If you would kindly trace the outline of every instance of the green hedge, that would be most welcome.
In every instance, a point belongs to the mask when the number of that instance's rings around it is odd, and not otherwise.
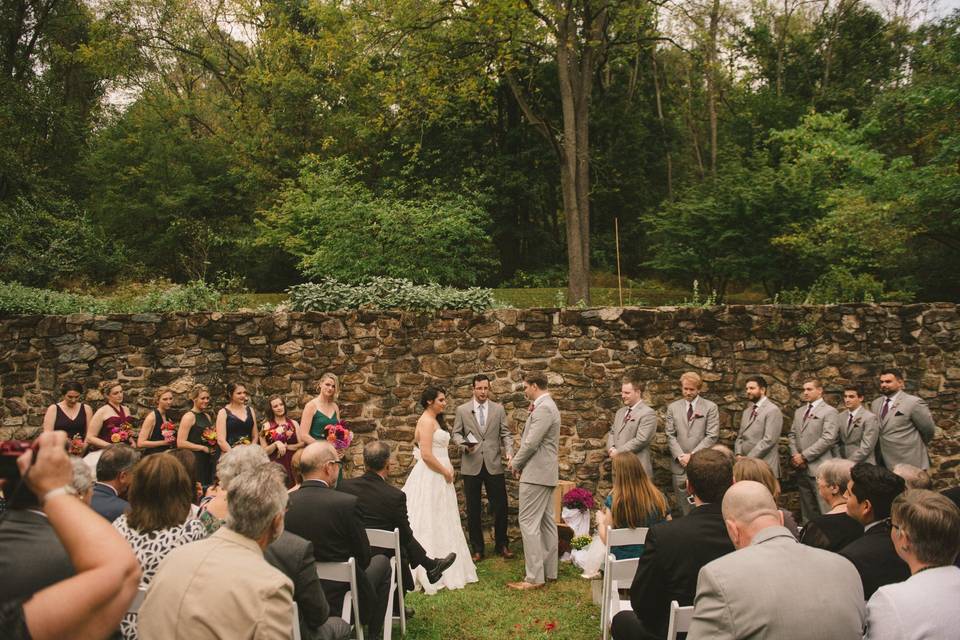
[[[30,314],[61,315],[73,313],[129,313],[227,310],[235,308],[236,304],[233,298],[222,296],[221,292],[207,283],[195,281],[182,285],[169,285],[162,288],[147,287],[137,295],[122,295],[107,297],[100,297],[28,287],[14,282],[0,284],[0,314]]]
[[[296,285],[288,289],[290,308],[296,311],[329,311],[345,309],[397,309],[419,311],[430,311],[442,309],[471,309],[478,312],[492,308],[494,304],[493,290],[484,288],[457,289],[436,284],[418,285],[406,279],[379,277],[356,284],[349,284],[329,277],[318,282]]]

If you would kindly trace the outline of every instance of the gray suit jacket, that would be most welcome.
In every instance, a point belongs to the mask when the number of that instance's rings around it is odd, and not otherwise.
[[[776,477],[780,477],[779,439],[782,431],[783,416],[778,406],[767,398],[758,411],[756,417],[751,417],[754,403],[749,403],[742,414],[739,432],[734,444],[734,454],[763,459],[772,469]]]
[[[844,410],[837,415],[839,434],[837,445],[835,449],[835,456],[847,459],[856,463],[865,462],[876,465],[875,450],[879,436],[879,422],[876,416],[868,410],[866,406],[862,406],[857,416],[848,427],[849,410]]]
[[[560,421],[560,413],[551,396],[545,395],[528,417],[521,435],[521,444],[512,462],[514,468],[520,471],[520,482],[555,487],[558,481],[558,456]]]
[[[501,456],[501,446],[509,458],[513,456],[513,437],[507,423],[506,415],[502,405],[488,400],[485,418],[486,428],[482,435],[480,430],[477,417],[473,412],[473,399],[457,407],[452,435],[453,442],[461,448],[461,475],[477,476],[484,465],[489,474],[504,474],[504,468]],[[466,435],[472,433],[479,443],[472,453],[466,450]]]
[[[687,401],[682,398],[670,404],[667,409],[665,419],[665,430],[671,455],[671,464],[673,473],[679,475],[684,473],[684,469],[676,460],[680,455],[692,453],[712,446],[717,442],[719,434],[719,413],[717,404],[699,395],[694,402],[694,416],[688,423],[687,416]]]
[[[926,444],[933,438],[935,431],[935,424],[926,403],[920,398],[901,391],[891,406],[885,418],[880,419],[885,397],[882,396],[874,400],[871,406],[872,412],[877,415],[880,425],[879,445],[884,465],[891,470],[896,464],[905,463],[924,469],[930,467]]]
[[[619,452],[629,451],[636,454],[651,480],[653,476],[653,470],[649,447],[656,433],[657,423],[657,415],[653,409],[641,401],[638,405],[636,410],[631,412],[630,420],[624,422],[629,407],[621,407],[615,415],[612,426],[607,438],[607,449],[613,447]]]
[[[759,531],[749,546],[718,558],[701,569],[698,578],[694,615],[688,636],[689,640],[712,639],[862,640],[865,618],[865,606],[859,574],[850,562],[834,553],[798,543],[786,528],[775,526]]]
[[[795,412],[788,438],[791,455],[798,453],[802,454],[807,463],[806,471],[809,476],[816,477],[820,465],[825,461],[833,458],[832,448],[837,440],[838,430],[836,409],[824,401],[819,404],[804,421],[803,417],[807,410],[807,403],[800,406]]]

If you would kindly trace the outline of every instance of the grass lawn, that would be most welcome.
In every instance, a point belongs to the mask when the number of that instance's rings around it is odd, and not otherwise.
[[[406,594],[407,606],[414,608],[417,615],[407,623],[408,637],[417,640],[502,640],[550,638],[556,640],[581,640],[599,638],[599,607],[592,603],[589,581],[579,577],[580,571],[570,563],[560,562],[559,580],[539,590],[520,592],[509,589],[506,582],[522,580],[524,573],[522,554],[517,552],[514,560],[505,560],[499,557],[489,557],[477,565],[479,581],[461,590],[451,591],[444,590],[433,596],[418,593]],[[399,638],[399,628],[395,626],[394,637]]]

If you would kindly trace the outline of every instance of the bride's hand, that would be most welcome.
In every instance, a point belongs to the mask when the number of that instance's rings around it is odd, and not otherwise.
[[[453,483],[454,477],[454,473],[452,469],[445,467],[444,470],[443,475],[447,483]]]

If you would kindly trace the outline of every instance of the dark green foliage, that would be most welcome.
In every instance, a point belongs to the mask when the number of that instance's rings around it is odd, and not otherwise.
[[[345,309],[399,309],[415,311],[433,311],[443,309],[471,309],[478,312],[489,309],[494,306],[493,290],[481,288],[457,289],[433,284],[417,285],[408,280],[396,278],[373,278],[354,284],[340,281],[334,278],[324,278],[318,282],[296,285],[288,290],[290,306],[295,311],[331,311]]]

